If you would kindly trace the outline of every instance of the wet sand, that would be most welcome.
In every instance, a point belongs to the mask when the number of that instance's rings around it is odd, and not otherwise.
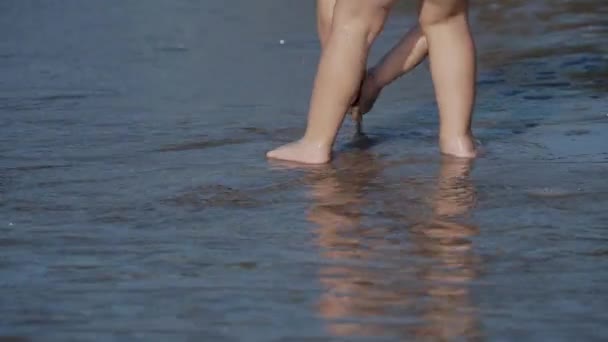
[[[477,4],[471,16],[479,49],[479,94],[474,130],[488,152],[472,164],[439,157],[436,143],[437,117],[427,64],[387,88],[364,122],[368,140],[353,141],[354,126],[348,121],[339,138],[337,159],[327,166],[305,168],[265,161],[263,152],[301,134],[319,50],[314,31],[314,2],[297,0],[221,1],[80,1],[42,2],[30,0],[0,2],[0,338],[30,341],[339,341],[350,340],[599,341],[607,339],[608,223],[608,28],[604,22],[608,6],[598,1],[489,1]],[[402,1],[373,50],[372,63],[414,22],[412,5]]]

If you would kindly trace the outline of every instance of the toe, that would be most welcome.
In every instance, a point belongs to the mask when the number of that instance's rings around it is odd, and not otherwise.
[[[266,157],[269,158],[275,158],[276,156],[276,150],[271,150],[266,153]]]

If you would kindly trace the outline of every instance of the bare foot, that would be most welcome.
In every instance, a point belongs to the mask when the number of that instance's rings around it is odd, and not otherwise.
[[[462,136],[445,138],[440,138],[440,148],[442,153],[448,155],[461,158],[474,158],[477,156],[478,152],[474,139],[471,135]]]
[[[265,154],[268,158],[307,164],[324,164],[330,161],[331,157],[331,147],[327,147],[307,142],[303,140],[300,140],[284,145]]]
[[[362,116],[370,111],[373,107],[376,101],[379,96],[382,89],[377,80],[374,74],[374,70],[369,70],[360,88],[359,95],[351,111],[352,118],[357,122],[360,121]]]

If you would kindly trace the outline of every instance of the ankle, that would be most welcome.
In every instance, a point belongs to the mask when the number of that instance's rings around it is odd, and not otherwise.
[[[304,145],[311,150],[315,150],[324,153],[328,153],[332,148],[333,142],[326,139],[315,137],[306,134],[298,141]]]
[[[459,157],[472,158],[476,156],[476,146],[474,138],[471,132],[460,133],[441,134],[439,140],[440,148],[442,153]]]
[[[460,131],[454,131],[450,132],[442,131],[440,130],[439,134],[439,138],[443,141],[443,140],[464,139],[472,139],[473,137],[472,131],[469,129],[470,130]]]
[[[442,133],[440,134],[439,139],[440,143],[445,144],[466,144],[473,143],[474,139],[474,138],[471,132],[465,132],[463,133]]]

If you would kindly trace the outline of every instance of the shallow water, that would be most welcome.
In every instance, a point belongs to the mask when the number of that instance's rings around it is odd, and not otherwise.
[[[352,141],[353,126],[348,122],[340,134],[337,159],[327,167],[297,168],[264,160],[263,151],[300,135],[319,49],[314,32],[314,1],[289,0],[225,1],[154,0],[56,1],[2,1],[0,5],[0,336],[25,341],[153,340],[196,341],[301,341],[362,340],[591,341],[608,339],[608,232],[608,112],[607,3],[589,0],[485,1],[475,5],[472,18],[479,49],[479,96],[474,130],[488,152],[473,164],[440,159],[435,142],[437,118],[427,64],[388,88],[364,124],[369,139]],[[373,62],[413,23],[413,5],[402,1],[373,51]]]

